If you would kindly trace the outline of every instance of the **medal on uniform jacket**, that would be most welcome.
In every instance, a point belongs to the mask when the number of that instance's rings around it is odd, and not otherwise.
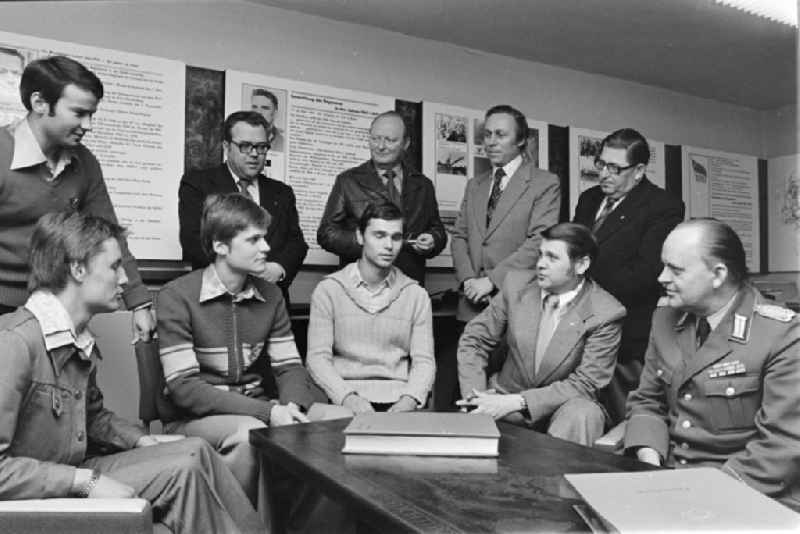
[[[732,361],[720,362],[711,366],[708,371],[709,378],[716,378],[742,374],[746,374],[746,366],[739,360]]]

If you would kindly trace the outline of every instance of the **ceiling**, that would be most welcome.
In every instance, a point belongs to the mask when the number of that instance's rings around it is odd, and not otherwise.
[[[797,31],[789,26],[746,14],[738,10],[715,4],[710,0],[247,0],[252,2],[348,22],[382,28],[400,33],[532,61],[600,74],[757,109],[772,109],[797,102]]]

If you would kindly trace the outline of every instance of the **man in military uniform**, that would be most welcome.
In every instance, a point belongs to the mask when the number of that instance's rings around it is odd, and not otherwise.
[[[627,401],[626,451],[653,465],[683,466],[716,465],[735,478],[793,508],[800,511],[800,372],[800,320],[788,309],[769,304],[757,290],[748,284],[743,244],[730,227],[711,218],[684,222],[669,234],[662,248],[663,270],[658,279],[667,292],[655,314],[640,384]]]

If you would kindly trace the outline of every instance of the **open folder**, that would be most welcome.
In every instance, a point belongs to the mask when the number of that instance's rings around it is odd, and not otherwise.
[[[660,532],[691,532],[695,531],[714,532],[800,532],[800,515],[718,469],[707,467],[622,473],[570,474],[564,475],[591,509],[592,517],[583,517],[594,531],[593,521],[600,525],[600,531],[625,533]],[[578,508],[579,515],[584,516],[584,512]]]

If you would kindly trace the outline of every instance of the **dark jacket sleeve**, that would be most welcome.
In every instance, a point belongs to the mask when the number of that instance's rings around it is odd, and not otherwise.
[[[200,238],[200,224],[203,205],[206,194],[199,186],[196,175],[186,174],[181,180],[178,194],[179,198],[178,206],[180,231],[179,236],[184,261],[190,261],[193,268],[199,268],[207,265],[209,261],[202,249]]]
[[[361,253],[361,248],[356,239],[355,225],[348,220],[349,216],[346,209],[346,202],[342,185],[343,175],[340,174],[336,179],[328,199],[317,233],[317,241],[322,248],[334,254],[347,258],[358,258]]]
[[[431,181],[426,179],[424,199],[425,203],[425,208],[424,213],[428,214],[429,225],[426,231],[431,234],[434,240],[434,245],[432,249],[423,255],[426,258],[432,258],[440,254],[447,244],[447,234],[440,218],[437,199],[436,200],[435,190]]]
[[[285,240],[283,246],[272,249],[269,254],[269,261],[274,261],[280,264],[285,271],[285,277],[280,286],[288,286],[297,274],[307,254],[308,246],[299,223],[299,217],[296,204],[296,199],[293,189],[289,186],[283,185],[283,193],[285,208],[285,214],[287,215]]]

